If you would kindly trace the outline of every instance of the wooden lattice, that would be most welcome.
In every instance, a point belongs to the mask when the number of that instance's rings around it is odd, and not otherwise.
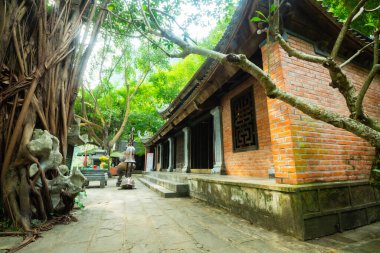
[[[253,91],[251,87],[238,95],[231,99],[231,114],[232,118],[233,140],[233,145],[234,151],[242,151],[253,148],[253,149],[257,148],[257,137],[256,124],[254,102],[253,95]]]

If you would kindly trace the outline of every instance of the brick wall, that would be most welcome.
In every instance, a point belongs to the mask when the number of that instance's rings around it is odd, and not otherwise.
[[[222,114],[223,139],[224,157],[227,175],[239,175],[261,177],[268,177],[268,169],[273,166],[270,135],[269,129],[268,110],[267,111],[266,97],[263,88],[256,83],[255,83],[254,79],[249,79],[224,96],[221,100]],[[232,138],[231,115],[230,100],[235,96],[252,85],[253,86],[256,114],[256,119],[259,149],[241,152],[234,152]]]
[[[313,119],[294,108],[278,100],[267,99],[268,105],[273,157],[277,181],[281,183],[304,183],[322,181],[355,180],[368,178],[374,153],[374,148],[360,138],[346,131]],[[348,111],[344,100],[338,91],[329,86],[330,78],[327,70],[318,64],[311,63],[288,57],[278,44],[273,44],[271,48],[270,69],[272,78],[277,82],[279,87],[289,92],[302,97],[310,103],[318,104],[336,112],[348,115]],[[380,79],[377,75],[366,96],[364,103],[366,112],[380,120]],[[365,77],[367,70],[351,64],[344,69],[355,85],[358,90]],[[289,43],[294,47],[304,52],[311,53],[315,52],[312,45],[298,38],[290,36]],[[262,49],[263,55],[264,69],[267,69],[266,45]]]

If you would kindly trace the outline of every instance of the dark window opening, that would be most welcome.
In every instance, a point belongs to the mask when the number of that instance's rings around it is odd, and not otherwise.
[[[161,163],[162,161],[161,168],[163,169],[167,169],[169,166],[169,143],[167,140],[166,142],[162,144],[162,159]]]
[[[184,135],[185,134],[181,133],[180,134],[176,136],[175,141],[175,162],[175,168],[178,169],[182,168],[184,164]]]
[[[252,87],[247,89],[231,99],[231,110],[233,142],[233,150],[237,152],[249,150],[258,148],[257,133],[255,111],[253,93]]]
[[[191,128],[191,169],[211,169],[213,166],[213,123],[212,116],[208,118],[203,120]]]

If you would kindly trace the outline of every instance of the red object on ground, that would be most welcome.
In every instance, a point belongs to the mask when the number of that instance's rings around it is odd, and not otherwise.
[[[97,169],[97,165],[93,165],[93,169]]]
[[[116,176],[117,174],[117,168],[115,167],[111,167],[109,170],[109,172],[112,174],[110,175]]]

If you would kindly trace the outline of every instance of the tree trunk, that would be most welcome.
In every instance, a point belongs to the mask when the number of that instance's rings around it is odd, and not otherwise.
[[[377,147],[376,150],[375,156],[372,167],[370,180],[371,184],[377,187],[380,187],[380,147]]]
[[[27,231],[32,230],[31,219],[46,221],[52,213],[59,213],[63,210],[67,211],[73,206],[73,198],[78,190],[73,185],[70,192],[63,192],[61,186],[71,182],[61,181],[60,163],[65,161],[67,148],[67,137],[72,103],[77,93],[78,84],[73,82],[78,79],[77,65],[80,61],[82,71],[85,64],[81,60],[82,54],[89,55],[91,51],[79,52],[75,49],[79,41],[79,31],[83,17],[88,15],[88,11],[92,0],[71,1],[55,1],[55,5],[51,6],[47,1],[27,1],[9,0],[0,2],[0,12],[2,16],[0,20],[1,37],[0,60],[0,126],[2,130],[0,136],[1,192],[2,198],[0,207],[4,208],[6,216],[16,225]],[[32,150],[29,144],[43,135],[50,148],[43,151]],[[56,164],[46,162],[49,158],[50,152],[54,152],[54,157],[62,157],[61,161]],[[96,25],[100,26],[104,18],[103,9],[101,16]],[[53,202],[53,196],[58,196],[58,204]],[[35,145],[39,148],[44,145]]]

